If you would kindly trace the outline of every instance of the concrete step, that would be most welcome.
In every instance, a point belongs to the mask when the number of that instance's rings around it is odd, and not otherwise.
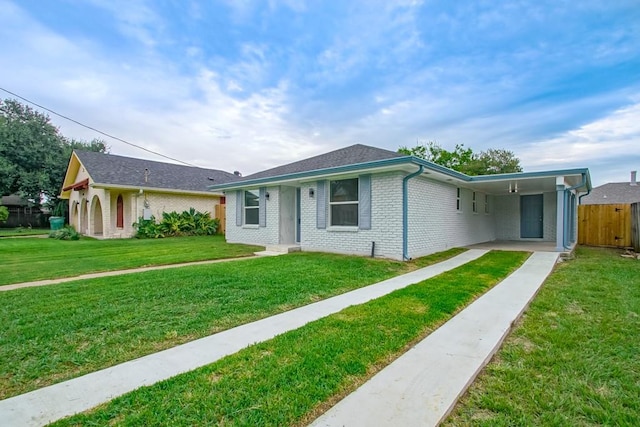
[[[293,252],[297,252],[301,250],[299,245],[267,245],[264,251],[256,252],[253,254],[260,256],[275,256],[282,255]]]

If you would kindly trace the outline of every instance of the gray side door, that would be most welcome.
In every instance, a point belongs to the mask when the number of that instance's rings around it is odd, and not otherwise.
[[[521,196],[520,201],[521,225],[521,238],[543,238],[543,197],[542,193],[537,195],[525,195]]]

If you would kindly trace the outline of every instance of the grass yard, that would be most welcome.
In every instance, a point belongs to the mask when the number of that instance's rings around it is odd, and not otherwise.
[[[640,261],[622,258],[616,250],[580,247],[575,260],[561,264],[546,282],[520,323],[488,366],[475,382],[444,425],[451,426],[521,426],[538,425],[561,426],[639,426],[640,420]]]
[[[20,228],[0,228],[0,238],[5,237],[19,237],[24,236],[43,235],[47,235],[50,233],[50,229],[46,229],[30,228],[18,227]]]
[[[316,253],[297,253],[282,257],[260,258],[231,263],[223,263],[79,281],[49,286],[22,289],[0,293],[0,399],[45,386],[167,348],[379,281],[461,253],[463,249],[454,249],[417,260],[413,263]]]
[[[19,239],[0,239],[0,285],[47,279],[76,276],[82,274],[157,265],[173,264],[185,262],[248,256],[263,247],[225,243],[224,236],[199,236],[191,237],[156,239],[115,239],[105,240],[83,239],[76,241],[64,241],[52,239],[33,238]]]
[[[248,348],[205,367],[129,393],[89,412],[60,421],[54,425],[166,425],[179,426],[183,425],[268,426],[305,425],[436,328],[457,311],[505,277],[522,263],[528,255],[521,252],[492,252],[459,268],[362,305],[354,306],[263,343]]]

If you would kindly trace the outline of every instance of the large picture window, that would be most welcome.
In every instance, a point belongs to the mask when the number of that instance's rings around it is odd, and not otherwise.
[[[358,193],[358,178],[330,181],[330,226],[358,226]]]
[[[244,223],[248,225],[259,225],[259,194],[257,190],[252,190],[250,191],[244,191]]]

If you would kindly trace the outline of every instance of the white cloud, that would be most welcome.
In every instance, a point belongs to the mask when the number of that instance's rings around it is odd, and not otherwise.
[[[605,101],[591,100],[587,94],[545,103],[522,102],[557,87],[557,74],[540,72],[555,61],[565,75],[567,64],[589,49],[585,44],[573,58],[564,58],[572,44],[555,47],[547,38],[504,48],[502,43],[486,45],[471,43],[474,47],[467,52],[465,43],[480,35],[474,25],[491,32],[485,42],[506,29],[517,34],[519,23],[507,19],[509,8],[483,13],[476,24],[472,8],[455,9],[451,14],[430,13],[431,3],[413,2],[350,3],[327,20],[331,36],[324,40],[324,32],[293,38],[288,45],[251,37],[251,32],[229,42],[241,47],[238,55],[209,57],[196,37],[177,49],[189,62],[161,56],[157,43],[173,43],[156,8],[145,3],[94,1],[117,20],[117,28],[137,46],[137,54],[123,48],[116,60],[95,34],[69,39],[38,22],[11,3],[0,0],[0,81],[5,87],[83,122],[123,138],[195,164],[249,173],[359,142],[393,150],[420,140],[436,140],[451,149],[458,142],[477,150],[497,147],[511,149],[521,158],[526,170],[568,165],[593,167],[599,177],[618,159],[618,168],[627,172],[633,159],[634,145],[640,138],[638,101],[605,117],[566,132],[569,115],[596,114],[620,103],[622,90]],[[313,5],[300,1],[270,1],[267,11],[262,5],[255,25],[262,25],[282,8],[314,14]],[[608,58],[630,49],[631,43],[622,44],[618,52],[609,41],[627,38],[628,32],[618,30],[597,46],[594,56]],[[250,0],[229,2],[237,19],[252,20],[259,5]],[[88,139],[100,136],[54,117],[65,135]],[[152,156],[117,142],[107,140],[116,154],[144,157]],[[192,17],[206,16],[205,6],[192,4],[184,12]],[[459,35],[450,46],[463,49],[449,54],[440,39]],[[375,89],[356,87],[360,84],[374,81]]]
[[[619,157],[621,153],[637,154],[640,140],[640,103],[636,103],[627,107],[617,110],[605,117],[564,133],[556,138],[535,142],[522,151],[522,157],[532,166],[541,166],[567,163],[568,158],[574,163],[586,163],[611,158]]]
[[[114,0],[90,0],[93,4],[109,12],[117,22],[117,26],[122,34],[139,42],[146,46],[151,48],[157,45],[157,34],[162,32],[164,25],[162,18],[154,11],[153,7],[148,6],[144,1]]]

